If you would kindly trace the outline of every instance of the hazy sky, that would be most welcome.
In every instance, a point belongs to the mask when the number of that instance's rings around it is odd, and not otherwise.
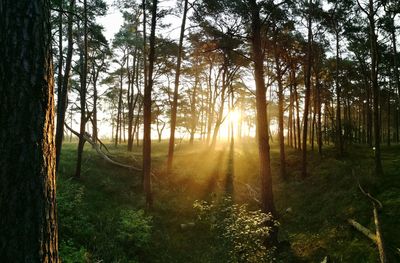
[[[105,35],[108,40],[112,39],[115,33],[117,33],[119,29],[123,22],[123,18],[121,12],[112,5],[114,1],[112,0],[106,0],[106,1],[109,6],[108,11],[106,16],[101,17],[97,18],[97,20],[100,24],[104,26],[105,30]]]

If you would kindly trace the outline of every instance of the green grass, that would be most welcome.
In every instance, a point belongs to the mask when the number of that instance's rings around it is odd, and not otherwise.
[[[76,143],[65,143],[63,147],[58,184],[61,255],[72,262],[78,258],[82,261],[125,262],[220,262],[217,251],[218,244],[212,243],[210,233],[204,226],[198,225],[189,229],[181,229],[180,225],[197,220],[193,205],[194,200],[212,200],[225,192],[229,147],[221,143],[213,152],[198,143],[193,146],[183,143],[177,147],[173,175],[167,176],[164,172],[168,142],[153,143],[153,170],[155,175],[153,186],[155,203],[153,209],[146,212],[151,218],[151,237],[137,240],[126,240],[117,233],[128,234],[121,227],[121,211],[138,211],[144,207],[140,173],[115,166],[101,159],[88,144],[85,148],[81,179],[71,179],[74,173],[76,157]],[[277,145],[272,145],[271,152],[275,202],[280,222],[280,239],[290,242],[290,247],[281,248],[281,262],[320,262],[327,254],[336,262],[377,262],[377,251],[372,242],[350,227],[345,220],[352,218],[373,230],[372,209],[370,204],[357,187],[357,178],[368,191],[382,202],[384,207],[381,216],[384,237],[393,262],[400,262],[396,249],[400,246],[400,229],[397,224],[400,213],[400,146],[383,148],[384,177],[376,178],[372,175],[373,165],[372,150],[358,145],[349,146],[345,157],[340,160],[336,159],[333,148],[326,147],[322,160],[317,153],[309,154],[309,177],[304,180],[300,180],[301,158],[299,151],[287,148],[287,171],[290,179],[285,183],[278,178],[279,166],[279,151]],[[250,207],[256,209],[258,205],[249,194],[244,184],[250,184],[254,189],[259,190],[257,147],[252,141],[235,145],[233,165],[234,169],[234,197],[237,203],[249,203]],[[120,162],[141,166],[141,148],[135,147],[133,153],[127,153],[125,145],[116,147],[109,145],[112,156]]]

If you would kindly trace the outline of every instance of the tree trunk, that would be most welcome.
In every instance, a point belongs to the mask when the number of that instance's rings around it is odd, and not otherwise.
[[[249,0],[249,4],[251,9],[251,39],[252,57],[254,64],[254,73],[256,89],[256,101],[257,123],[257,137],[259,157],[259,171],[261,182],[261,211],[267,213],[271,213],[275,217],[275,211],[272,187],[272,180],[270,162],[270,153],[269,136],[267,132],[267,118],[266,95],[266,90],[264,76],[264,65],[263,67],[264,56],[261,43],[261,36],[262,26],[260,16],[260,7],[255,0]],[[270,241],[273,245],[277,244],[277,230],[274,226],[270,234]]]
[[[104,64],[102,64],[96,69],[95,63],[93,63],[92,73],[93,93],[93,101],[92,120],[92,137],[94,142],[97,143],[98,137],[98,127],[97,122],[98,124],[97,113],[97,105],[98,97],[97,84],[99,76],[100,71],[101,71]]]
[[[299,97],[297,87],[295,72],[295,70],[293,67],[292,71],[294,82],[293,89],[294,87],[294,93],[296,105],[296,121],[297,131],[296,133],[297,137],[297,141],[298,149],[301,150],[301,134],[300,115],[300,108]]]
[[[137,66],[136,61],[140,61],[137,58],[138,54],[137,56],[138,51],[137,48],[135,48],[132,65],[133,67],[132,71],[132,75],[129,75],[129,71],[128,69],[129,82],[130,92],[130,96],[128,99],[128,108],[129,106],[128,113],[128,143],[127,148],[128,152],[131,152],[133,147],[133,124],[134,112],[137,102],[138,98],[138,94],[134,96],[134,82],[136,69]],[[134,97],[136,98],[133,100]]]
[[[317,108],[316,110],[318,115],[317,122],[317,137],[318,151],[320,158],[322,154],[322,128],[321,103],[321,86],[319,74],[318,72],[316,75],[316,102]]]
[[[121,65],[120,71],[121,69],[120,76],[120,83],[118,100],[117,119],[116,128],[115,145],[116,147],[121,140],[122,120],[122,104],[123,82],[123,65]]]
[[[88,40],[87,36],[88,34],[87,29],[88,31],[87,10],[87,0],[84,0],[84,56],[80,58],[83,59],[83,68],[81,71],[81,76],[80,99],[80,108],[81,112],[80,125],[80,133],[78,145],[77,158],[76,170],[75,175],[76,178],[80,178],[81,172],[81,166],[84,146],[85,142],[84,138],[86,121],[87,121],[86,116],[86,103],[87,81],[88,57]]]
[[[192,146],[193,145],[195,133],[196,133],[197,119],[198,118],[196,110],[197,89],[198,83],[198,74],[196,71],[195,81],[192,95],[191,104],[191,116],[192,120],[191,121],[190,138],[189,142]]]
[[[73,27],[73,15],[72,13],[74,9],[75,0],[71,0],[69,6],[69,11],[72,12],[68,14],[67,36],[68,38],[67,43],[67,54],[65,62],[65,67],[64,74],[62,80],[63,81],[61,91],[59,88],[58,94],[57,115],[56,136],[55,140],[56,148],[56,169],[58,170],[61,152],[64,129],[65,117],[65,113],[67,109],[67,101],[68,87],[70,75],[71,66],[73,50],[73,37],[72,33]]]
[[[186,18],[188,6],[188,0],[185,0],[181,28],[179,42],[177,61],[177,65],[175,78],[174,93],[171,114],[170,133],[168,153],[167,168],[167,173],[170,173],[172,168],[175,143],[176,116],[177,115],[178,93],[180,75],[183,46],[184,33],[185,29]]]
[[[336,53],[335,74],[336,96],[336,146],[337,152],[339,157],[343,156],[343,141],[342,132],[341,113],[341,87],[339,83],[339,63],[340,59],[339,50],[339,32],[337,27],[339,26],[335,25],[336,47]]]
[[[278,133],[280,152],[280,175],[282,179],[286,180],[286,171],[285,156],[284,133],[284,90],[282,80],[282,72],[280,64],[281,64],[279,57],[277,45],[277,33],[275,28],[273,45],[274,49],[274,55],[276,70],[276,78],[278,85]]]
[[[50,1],[44,0],[18,1],[6,1],[0,3],[0,42],[2,49],[2,60],[0,64],[0,191],[0,253],[2,262],[59,262],[56,207],[55,148],[53,135],[54,127],[54,85],[51,53],[52,45],[52,40],[49,21],[50,17]]]
[[[397,100],[399,104],[400,102],[400,76],[398,68],[397,49],[396,36],[396,32],[394,22],[394,17],[392,21],[391,31],[391,35],[393,54],[393,62],[394,76],[397,93]],[[395,123],[396,127],[396,131],[395,138],[396,142],[399,143],[399,110],[397,105],[395,108],[396,112],[395,116],[396,118]]]
[[[373,95],[374,121],[374,133],[375,155],[375,171],[377,175],[382,175],[383,173],[381,158],[380,140],[381,140],[380,130],[381,130],[380,124],[379,111],[379,97],[378,74],[378,59],[377,38],[375,30],[375,21],[373,4],[373,0],[369,0],[369,13],[368,15],[370,31],[370,41],[371,63],[371,75]]]
[[[311,79],[311,73],[312,53],[311,55],[312,49],[312,29],[311,10],[309,10],[308,19],[308,26],[307,24],[308,32],[307,55],[307,59],[305,67],[305,96],[304,111],[303,118],[304,122],[303,127],[302,155],[302,178],[307,178],[307,133],[308,123],[309,107],[310,101]],[[310,0],[310,4],[313,2]]]
[[[149,62],[147,87],[145,87],[144,94],[144,119],[143,126],[144,124],[143,141],[143,186],[145,194],[147,207],[152,207],[153,201],[151,186],[151,94],[153,86],[153,74],[155,54],[155,33],[156,29],[157,7],[157,0],[152,0],[152,17],[151,21],[150,44],[149,54],[148,61]]]

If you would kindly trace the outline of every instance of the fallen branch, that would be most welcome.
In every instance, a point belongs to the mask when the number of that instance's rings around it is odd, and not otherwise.
[[[379,217],[379,211],[382,210],[383,206],[381,202],[375,198],[369,193],[364,190],[358,181],[358,186],[363,195],[369,199],[373,206],[373,212],[375,228],[375,235],[368,229],[363,226],[352,219],[348,219],[349,224],[350,224],[356,229],[372,240],[376,244],[378,248],[380,260],[381,263],[386,263],[387,259],[385,249]],[[353,172],[354,175],[354,169]]]
[[[374,242],[374,243],[378,242],[376,240],[376,235],[372,233],[369,229],[363,226],[353,219],[347,219],[348,223],[354,227],[355,229],[359,231]]]
[[[370,199],[370,200],[373,204],[378,206],[378,207],[380,211],[383,207],[382,203],[371,195],[371,194],[366,192],[362,187],[360,183],[361,182],[358,182],[358,186],[360,190],[366,197]]]
[[[129,165],[123,164],[113,160],[108,156],[104,153],[102,152],[98,144],[93,141],[88,134],[84,134],[83,137],[83,139],[93,146],[93,147],[100,156],[104,158],[103,159],[117,166],[123,167],[129,169],[137,171],[142,171],[142,169]],[[75,131],[65,123],[65,127],[69,130],[75,135],[79,137],[80,135],[79,133]]]

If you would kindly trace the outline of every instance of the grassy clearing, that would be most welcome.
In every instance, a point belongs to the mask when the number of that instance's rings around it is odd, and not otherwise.
[[[138,212],[145,206],[142,195],[140,173],[113,166],[100,158],[88,145],[85,149],[82,177],[79,181],[71,178],[74,172],[76,144],[65,142],[62,154],[61,170],[58,179],[58,192],[61,250],[65,262],[93,261],[101,259],[105,262],[223,262],[217,244],[212,242],[209,230],[201,225],[182,230],[180,225],[196,221],[196,215],[192,205],[195,200],[213,200],[222,194],[226,189],[229,148],[227,144],[221,144],[212,152],[200,144],[191,145],[181,144],[177,149],[173,175],[167,177],[163,172],[167,150],[167,142],[153,142],[153,164],[155,176],[153,185],[155,202],[153,210],[146,213]],[[323,158],[310,154],[310,176],[304,181],[300,180],[300,154],[295,150],[287,149],[288,182],[282,182],[278,177],[279,154],[277,145],[272,145],[271,153],[275,200],[280,222],[280,239],[288,241],[291,247],[282,248],[282,262],[320,262],[327,254],[336,262],[377,262],[376,247],[363,236],[352,229],[346,222],[347,218],[353,218],[373,230],[371,205],[357,188],[357,179],[376,197],[383,202],[382,220],[384,235],[393,262],[400,261],[396,250],[400,245],[400,230],[397,226],[400,213],[400,172],[399,145],[383,149],[385,177],[378,179],[371,175],[372,165],[372,150],[365,147],[353,146],[348,149],[348,155],[341,160],[335,159],[333,149],[325,148]],[[234,197],[237,203],[249,203],[250,208],[257,208],[257,204],[249,194],[246,184],[251,185],[253,189],[258,190],[258,170],[257,147],[252,141],[235,144],[233,161],[234,181]],[[136,147],[133,153],[127,153],[124,145],[116,147],[108,145],[112,155],[121,162],[134,164],[140,167],[141,149]]]

